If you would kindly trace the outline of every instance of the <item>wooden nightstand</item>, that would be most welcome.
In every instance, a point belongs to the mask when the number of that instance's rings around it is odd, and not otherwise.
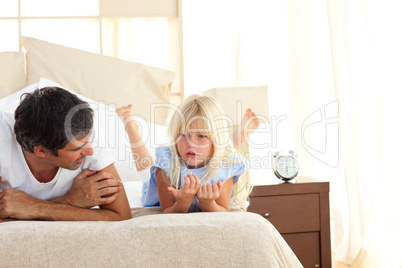
[[[329,182],[317,182],[312,179],[304,177],[298,177],[295,183],[285,183],[273,185],[255,186],[253,191],[250,196],[250,205],[247,211],[257,213],[268,219],[276,228],[280,233],[299,259],[305,268],[311,268],[321,267],[326,268],[331,266],[330,220],[329,215]]]

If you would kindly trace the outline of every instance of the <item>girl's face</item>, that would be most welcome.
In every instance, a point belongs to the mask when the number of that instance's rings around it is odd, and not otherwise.
[[[187,165],[188,168],[198,168],[203,166],[207,164],[213,154],[213,145],[210,139],[206,136],[202,130],[204,125],[200,119],[196,119],[190,124],[188,134],[180,133],[177,139],[177,149],[181,158],[182,158]]]

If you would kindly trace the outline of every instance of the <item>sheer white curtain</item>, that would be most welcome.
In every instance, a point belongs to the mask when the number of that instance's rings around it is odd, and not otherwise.
[[[402,89],[402,84],[400,80],[402,55],[400,50],[402,42],[399,32],[402,21],[400,16],[401,4],[396,1],[343,1],[333,2],[329,1],[328,10],[330,25],[333,60],[337,96],[340,100],[340,128],[342,144],[342,154],[345,166],[345,181],[349,212],[349,220],[344,228],[346,237],[337,247],[345,249],[339,256],[354,267],[402,267],[402,258],[397,250],[401,235],[400,228],[401,224],[400,209],[400,195],[393,189],[402,187],[399,177],[395,172],[400,158],[397,151],[401,149],[400,135],[401,127],[391,127],[398,122],[396,111],[395,93]]]
[[[251,141],[249,145],[250,155],[256,162],[251,167],[257,184],[274,183],[278,182],[272,170],[272,152],[279,150],[294,150],[290,109],[289,85],[288,26],[286,1],[247,0],[183,0],[183,22],[185,97],[195,93],[199,94],[208,89],[219,87],[250,86],[268,85],[268,97],[271,120],[271,124],[262,126],[250,137]],[[245,96],[253,99],[259,96]]]
[[[186,95],[221,86],[244,86],[256,84],[269,84],[270,114],[287,116],[278,139],[279,143],[295,146],[300,164],[300,174],[331,182],[332,237],[334,258],[354,267],[402,267],[398,243],[401,238],[400,193],[402,176],[398,172],[401,149],[398,105],[400,101],[396,96],[402,89],[401,79],[402,45],[400,30],[402,23],[400,13],[401,7],[398,1],[344,0],[264,1],[193,1],[183,1],[184,35],[184,56]],[[264,149],[274,150],[285,146]]]
[[[295,136],[321,136],[319,132],[309,133],[305,127],[306,116],[314,104],[321,113],[309,126],[326,126],[324,134],[336,135],[336,131],[330,129],[331,122],[339,125],[340,144],[329,136],[324,140],[324,150],[321,155],[311,150],[314,146],[308,147],[305,140],[299,139],[296,146],[304,153],[304,161],[308,168],[304,172],[308,174],[318,174],[331,179],[333,234],[333,249],[336,259],[355,267],[402,267],[402,258],[397,249],[401,238],[400,196],[399,191],[401,184],[397,168],[401,158],[397,153],[402,149],[399,138],[401,133],[397,116],[398,101],[395,94],[402,89],[400,78],[401,70],[401,37],[399,28],[402,24],[400,16],[401,7],[398,1],[326,1],[313,0],[300,2],[294,0],[288,1],[290,27],[289,31],[290,41],[291,91],[294,128]],[[308,161],[308,154],[315,157],[318,161]],[[339,113],[333,111],[336,105]]]

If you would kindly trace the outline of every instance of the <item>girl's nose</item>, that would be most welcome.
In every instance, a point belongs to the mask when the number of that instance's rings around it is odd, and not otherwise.
[[[187,138],[187,143],[188,147],[192,147],[190,148],[196,147],[195,139],[196,138],[192,137],[192,135],[188,135]]]

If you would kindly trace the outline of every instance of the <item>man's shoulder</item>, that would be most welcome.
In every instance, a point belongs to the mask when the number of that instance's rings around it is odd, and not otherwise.
[[[115,158],[107,147],[102,147],[94,146],[93,149],[93,154],[89,156],[86,156],[83,162],[80,167],[81,170],[88,169],[92,170],[97,171],[101,170],[110,165],[116,162]]]

